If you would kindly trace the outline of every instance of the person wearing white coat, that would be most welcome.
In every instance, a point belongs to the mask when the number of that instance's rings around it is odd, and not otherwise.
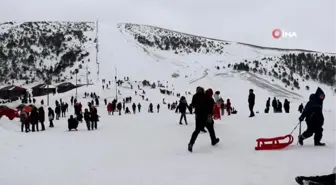
[[[216,104],[220,104],[221,102],[222,97],[220,96],[220,92],[218,91],[216,91],[213,97],[214,97],[214,100]]]

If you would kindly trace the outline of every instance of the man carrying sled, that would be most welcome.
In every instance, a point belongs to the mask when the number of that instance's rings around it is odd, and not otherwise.
[[[304,139],[306,139],[310,137],[314,134],[314,145],[317,146],[325,146],[325,143],[321,143],[321,141],[323,134],[323,129],[322,127],[324,123],[323,108],[323,100],[325,99],[325,95],[322,89],[318,87],[315,94],[311,94],[309,100],[304,109],[300,117],[299,116],[299,121],[301,122],[305,119],[307,125],[307,129],[303,134],[298,137],[299,143],[300,145],[304,145],[303,144]]]

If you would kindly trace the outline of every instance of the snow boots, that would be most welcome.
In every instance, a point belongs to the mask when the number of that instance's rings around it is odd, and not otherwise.
[[[298,142],[302,147],[304,143],[303,142],[305,138],[301,135],[299,135],[298,138]],[[314,144],[316,146],[324,146],[327,144],[315,141]]]
[[[218,143],[219,143],[220,139],[218,138],[217,138],[213,141],[212,142],[213,147],[214,146]],[[188,151],[191,152],[192,152],[193,146],[193,144],[188,144]]]

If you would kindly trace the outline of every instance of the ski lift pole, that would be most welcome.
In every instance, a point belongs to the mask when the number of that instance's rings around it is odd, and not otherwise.
[[[116,89],[116,101],[118,98],[118,93],[117,86],[118,88],[117,77],[117,69],[115,65],[115,75]]]
[[[48,91],[47,98],[47,106],[49,106],[49,93],[50,95],[49,88],[49,82],[47,80],[47,87]]]

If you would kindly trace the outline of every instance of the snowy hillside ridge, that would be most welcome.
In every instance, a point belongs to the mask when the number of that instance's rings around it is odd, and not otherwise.
[[[232,65],[228,65],[228,67],[233,67],[234,70],[247,71],[251,71],[258,74],[263,75],[267,75],[279,80],[284,83],[285,87],[291,87],[292,90],[301,88],[300,81],[304,82],[307,80],[312,80],[324,84],[331,86],[336,86],[336,60],[335,56],[331,56],[322,54],[303,53],[295,54],[291,53],[289,54],[284,54],[280,57],[276,56],[272,57],[265,57],[260,60],[245,60],[237,64]],[[311,88],[307,85],[304,87],[308,90]],[[219,69],[219,65],[217,68]],[[336,92],[336,88],[334,91]]]
[[[336,84],[336,62],[335,58],[336,54],[327,54],[314,51],[295,49],[297,50],[265,47],[242,43],[209,38],[187,34],[153,26],[127,23],[121,23],[117,25],[121,32],[131,35],[139,44],[154,51],[157,50],[171,52],[175,54],[208,54],[216,54],[226,58],[234,63],[230,66],[236,70],[252,71],[264,75],[268,75],[278,79],[284,83],[286,87],[290,87],[292,90],[301,88],[299,81],[312,80],[332,86]],[[249,54],[253,54],[254,59],[251,62]],[[237,56],[232,58],[232,54]]]
[[[155,48],[162,50],[173,50],[176,54],[185,53],[189,54],[191,53],[216,54],[220,54],[224,53],[224,47],[232,43],[219,40],[206,38],[182,33],[170,30],[152,26],[127,23],[122,24],[118,24],[118,28],[123,32],[124,31],[129,34],[133,36],[135,40],[136,40],[143,45]]]
[[[122,31],[124,31],[133,36],[138,41],[142,44],[149,46],[153,46],[158,44],[159,39],[172,39],[168,37],[180,37],[182,37],[178,39],[184,40],[188,39],[190,41],[198,42],[192,39],[196,39],[202,42],[202,47],[207,47],[203,44],[210,43],[208,42],[221,45],[218,48],[225,49],[220,47],[221,46],[236,44],[247,46],[253,48],[259,49],[279,51],[286,52],[303,52],[322,53],[330,55],[336,55],[336,53],[329,53],[304,49],[296,49],[280,48],[263,46],[247,43],[230,41],[202,36],[194,35],[177,31],[150,25],[139,24],[127,23],[119,23],[118,28]],[[160,48],[160,46],[155,46],[160,49],[166,49],[164,48]],[[217,53],[224,53],[219,51],[214,52]],[[147,40],[142,40],[144,36]],[[169,48],[172,50],[172,47]],[[198,52],[200,51],[195,51]]]
[[[25,80],[26,84],[38,81],[44,81],[48,78],[56,82],[62,82],[71,79],[75,71],[83,69],[83,65],[87,64],[94,61],[95,49],[95,22],[24,22],[20,23],[14,22],[7,22],[5,23],[0,23],[0,83],[12,84],[14,80]]]

